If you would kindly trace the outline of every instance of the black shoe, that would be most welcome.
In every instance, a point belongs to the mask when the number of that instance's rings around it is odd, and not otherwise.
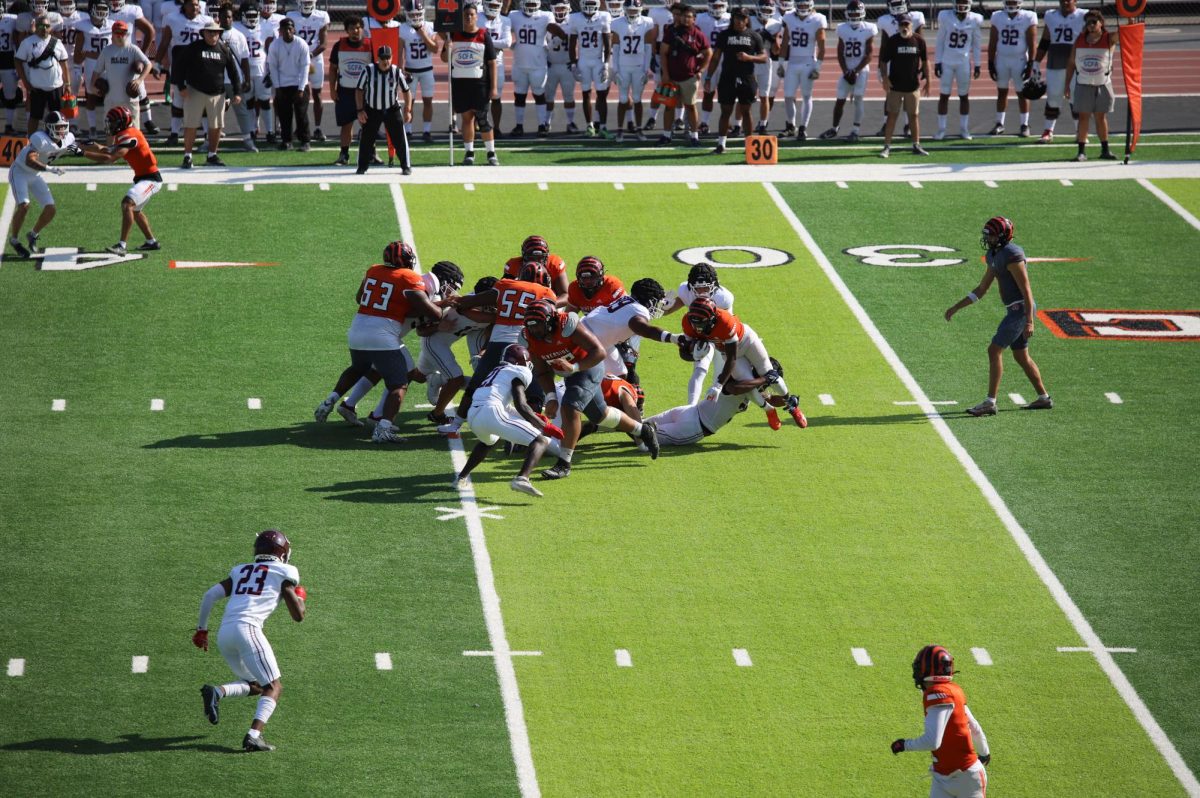
[[[312,136],[312,140],[319,142],[323,142],[327,139],[322,129],[318,127],[314,131]]]
[[[143,132],[150,135],[158,135],[160,131],[159,127],[151,120],[147,120],[142,127]]]
[[[192,155],[186,154],[183,158],[181,166],[182,169],[193,169],[193,160]]]
[[[176,132],[171,132],[167,137],[164,143],[165,146],[173,146],[178,145],[179,141],[179,136]]]
[[[790,122],[784,124],[783,135],[786,136],[791,135],[795,135],[796,131],[796,128],[794,124]],[[762,127],[764,132],[766,132],[766,126],[765,123]]]
[[[687,146],[692,147],[699,147],[703,146],[701,141],[699,137],[690,137],[688,141]]]
[[[407,176],[411,176],[412,174],[412,169],[409,167],[404,167],[402,170],[402,175]]]
[[[358,175],[363,175],[367,173],[367,167],[359,167],[356,171],[357,176]]]
[[[542,477],[546,479],[560,479],[569,477],[571,470],[571,464],[560,458],[554,466],[542,472]]]
[[[800,142],[808,141],[808,138],[805,126],[801,126],[797,129],[796,136],[796,140]]]
[[[216,725],[219,721],[219,710],[220,692],[215,686],[206,684],[199,689],[203,700],[205,714],[211,724]]]
[[[487,162],[489,166],[498,166],[499,164],[498,158],[495,152],[489,152],[487,155]]]
[[[686,128],[682,119],[676,119],[673,125],[673,131],[682,131]]]
[[[707,135],[710,131],[708,123],[701,123],[699,127],[698,131],[700,135]]]
[[[156,251],[161,250],[161,242],[156,240],[152,242],[148,241],[137,247],[137,251]]]
[[[431,411],[431,412],[427,414],[427,420],[428,420],[436,425],[450,424],[450,420],[448,416]]]
[[[280,142],[277,147],[277,151],[287,151],[292,149],[290,142]]]
[[[336,166],[345,166],[349,164],[348,155],[344,154],[340,154],[333,164]]]
[[[271,132],[266,134],[265,140],[267,144],[275,144],[277,139],[276,138],[276,134],[273,132]]]
[[[512,137],[522,137],[524,134],[524,129],[522,124],[519,124],[512,128],[508,135]]]
[[[312,149],[310,143],[306,141],[301,143],[297,148],[297,152],[308,152]]]
[[[425,143],[433,143],[432,132],[427,131],[422,134],[422,141]]]
[[[464,156],[462,163],[463,166],[474,166],[474,153],[469,153]]]
[[[256,738],[252,738],[248,733],[243,740],[243,750],[246,752],[267,752],[274,751],[276,747],[266,742],[261,735]]]
[[[645,131],[650,131],[656,128],[656,118],[651,118],[644,124],[642,130]]]
[[[493,136],[494,140],[500,140],[504,137],[501,131],[497,128],[493,126]]]
[[[30,258],[31,254],[25,246],[17,240],[14,239],[10,239],[9,243],[18,257],[25,259]]]
[[[391,157],[389,157],[387,164],[388,167],[394,167],[394,159]]]
[[[657,435],[656,425],[652,422],[643,422],[641,433],[639,437],[649,450],[652,460],[658,458],[660,451],[660,446]]]
[[[547,138],[549,134],[549,126],[545,124],[539,124],[537,130],[536,134],[538,138]]]
[[[729,137],[742,137],[742,128],[740,124],[734,126],[730,129],[728,133]]]
[[[711,152],[711,154],[718,155],[725,154],[726,150],[725,146],[719,143]]]
[[[206,160],[206,166],[217,166],[222,167],[226,166],[225,162],[216,154],[209,154]]]
[[[660,135],[656,142],[657,146],[664,146],[672,144],[672,139],[670,135],[664,133]]]

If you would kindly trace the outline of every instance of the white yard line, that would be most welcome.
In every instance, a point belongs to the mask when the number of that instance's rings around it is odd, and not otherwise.
[[[482,522],[483,515],[477,503],[472,483],[467,479],[467,484],[457,492],[468,535],[488,638],[491,651],[485,653],[492,658],[497,676],[521,798],[540,798],[540,791],[513,660],[514,654],[507,639],[498,593]],[[392,195],[400,228],[405,240],[417,250],[402,190],[393,182]],[[454,474],[458,474],[466,464],[466,456],[461,437],[447,438]],[[521,652],[521,654],[538,656],[542,652]],[[474,655],[464,651],[464,655]]]
[[[993,666],[993,660],[986,648],[974,647],[971,648],[971,652],[977,664],[981,666]]]
[[[393,669],[393,663],[390,653],[386,652],[379,652],[375,654],[375,662],[377,670],[385,670],[389,671]]]
[[[331,186],[330,182],[319,182],[319,191],[331,191]]]
[[[131,660],[131,673],[138,674],[147,673],[149,665],[149,656],[133,656]]]
[[[934,406],[943,406],[956,405],[958,404],[957,400],[937,400],[933,401],[928,401],[928,404]],[[923,405],[923,401],[894,401],[892,405],[901,406],[919,406]]]
[[[1200,783],[1121,669],[998,492],[934,407],[921,387],[835,269],[830,261],[775,187],[767,182],[763,187],[793,228],[881,354],[911,394],[920,404],[931,424],[977,486],[1049,592],[1143,728],[1189,796],[1200,798]]]
[[[866,649],[858,647],[853,647],[851,651],[852,656],[856,664],[863,667],[868,667],[873,666],[873,662]]]
[[[167,191],[172,192],[177,191],[179,187],[179,183],[172,182],[167,185]]]
[[[1009,393],[1008,397],[1014,404],[1021,405],[1027,404],[1024,398],[1020,393]]]
[[[850,185],[844,181],[837,181],[836,186],[840,189],[848,189]]]
[[[7,667],[7,675],[10,677],[19,677],[24,675],[25,669],[25,659],[21,658],[12,658],[8,660]]]
[[[740,667],[751,667],[753,664],[747,649],[736,648],[732,650],[732,655],[736,665]]]
[[[66,409],[66,399],[53,399],[51,409],[54,412],[64,412]]]
[[[4,231],[5,236],[10,229],[13,217],[16,207],[13,191],[6,191],[2,209],[0,212],[0,230]],[[0,247],[0,265],[2,265],[4,256],[4,251],[5,247]]]
[[[544,191],[548,191],[549,189],[548,183],[544,182],[539,182],[537,185],[539,190]]]
[[[1071,187],[1075,184],[1069,179],[1064,178],[1059,181],[1063,187]]]
[[[923,185],[920,181],[912,180],[908,182],[910,186],[915,189],[922,189]]]
[[[993,180],[985,180],[984,185],[989,188],[999,188],[999,184]]]
[[[1149,191],[1195,229],[1200,230],[1200,220],[1161,189],[1154,185],[1147,178],[1140,178],[1136,181]]]
[[[464,183],[463,186],[464,190],[469,191],[475,191],[475,187],[474,183]]]
[[[244,186],[244,192],[252,192],[254,189],[254,183],[245,183]]]
[[[1092,649],[1085,646],[1083,647],[1057,647],[1056,651],[1060,653],[1090,653]],[[1137,653],[1137,648],[1117,647],[1105,647],[1104,651],[1111,653]]]
[[[247,399],[247,405],[248,409],[253,410],[262,410],[262,402],[261,398],[252,397]]]
[[[625,649],[616,649],[615,654],[616,665],[619,667],[632,667],[633,665],[630,652]]]
[[[835,405],[835,401],[831,394],[819,394],[818,398],[821,404],[826,406],[830,406]]]
[[[699,186],[696,182],[688,182],[687,184],[687,188],[691,190],[698,190]]]
[[[1124,401],[1120,395],[1114,392],[1106,392],[1105,396],[1111,403],[1116,404],[1123,404],[1123,400]]]
[[[150,411],[163,411],[165,406],[164,400],[160,398],[152,398],[150,401]]]
[[[626,188],[625,187],[623,183],[614,183],[613,186],[615,190],[622,191]]]

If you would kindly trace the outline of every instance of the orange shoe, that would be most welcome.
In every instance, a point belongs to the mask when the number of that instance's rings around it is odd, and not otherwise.
[[[792,395],[788,397],[787,406],[788,410],[796,424],[802,429],[808,427],[808,421],[805,415],[798,405],[798,397]]]
[[[782,425],[778,414],[776,408],[768,406],[766,409],[766,414],[768,423],[771,429],[777,431],[781,429]]]

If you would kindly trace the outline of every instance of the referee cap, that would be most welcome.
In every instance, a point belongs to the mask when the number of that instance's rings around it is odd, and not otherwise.
[[[383,59],[384,58],[391,59],[393,56],[393,52],[390,46],[385,45],[379,47],[376,52],[377,58]]]

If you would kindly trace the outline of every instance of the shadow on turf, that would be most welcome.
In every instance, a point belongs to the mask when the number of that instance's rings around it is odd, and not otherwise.
[[[306,487],[305,492],[330,494],[323,497],[328,500],[336,500],[359,503],[391,503],[436,502],[453,505],[458,501],[457,491],[450,484],[452,475],[448,470],[444,475],[440,473],[436,475],[423,474],[341,482],[326,486]]]
[[[310,422],[281,427],[186,435],[164,439],[143,445],[143,449],[170,449],[174,448],[195,449],[246,448],[285,445],[330,450],[400,451],[422,449],[444,449],[443,439],[429,428],[401,427],[401,433],[408,439],[402,444],[375,445],[371,443],[368,431],[347,425]]]
[[[0,747],[3,751],[38,751],[84,755],[101,755],[190,750],[217,753],[235,752],[240,753],[240,749],[210,744],[198,744],[192,741],[207,739],[201,736],[157,737],[144,738],[139,734],[124,734],[117,741],[108,742],[91,738],[46,738],[8,744]]]

